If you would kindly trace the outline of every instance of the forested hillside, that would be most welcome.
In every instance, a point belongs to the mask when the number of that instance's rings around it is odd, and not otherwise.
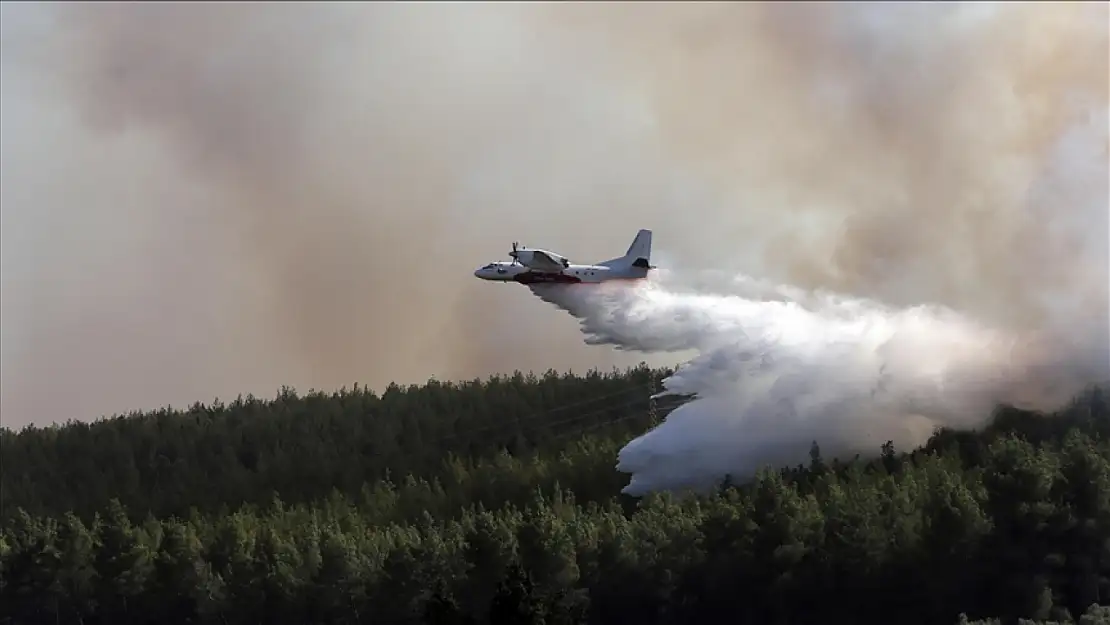
[[[331,393],[311,392],[302,396],[287,388],[271,401],[249,396],[229,403],[197,404],[184,411],[170,409],[44,428],[0,429],[0,447],[4,468],[0,483],[4,497],[4,519],[18,506],[34,514],[60,514],[71,510],[85,520],[115,497],[137,515],[185,515],[192,508],[205,512],[227,506],[268,501],[275,491],[290,503],[314,501],[335,490],[350,496],[390,476],[447,479],[470,459],[491,458],[501,450],[518,458],[539,450],[557,450],[584,432],[602,433],[619,440],[647,429],[650,388],[669,372],[640,367],[624,371],[532,375],[520,373],[461,383],[431,381],[422,386],[389,385],[381,394],[359,387]]]
[[[663,494],[633,500],[618,493],[627,479],[612,468],[622,443],[649,427],[647,391],[659,374],[644,367],[612,374],[516,376],[458,385],[434,382],[420,388],[391,387],[380,395],[361,389],[300,397],[288,390],[272,401],[251,400],[2,434],[4,526],[0,539],[0,623],[601,623],[672,624],[697,623],[954,623],[986,619],[1110,623],[1110,576],[1110,411],[1097,389],[1054,416],[1002,409],[982,432],[938,432],[923,448],[903,454],[886,444],[873,460],[823,458],[817,440],[808,464],[726,481],[715,494],[680,498]]]

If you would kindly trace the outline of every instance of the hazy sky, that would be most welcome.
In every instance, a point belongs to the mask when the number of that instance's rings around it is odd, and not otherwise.
[[[499,371],[631,364],[641,357],[583,345],[574,321],[518,286],[481,283],[472,269],[505,256],[513,239],[588,262],[621,254],[641,226],[655,230],[656,264],[687,269],[707,268],[871,296],[896,305],[926,301],[948,304],[998,324],[1035,329],[1083,306],[1106,318],[1106,4],[999,5],[569,4],[24,4],[0,3],[2,421],[9,427],[253,393],[270,396],[282,383],[302,389],[477,376]],[[1098,139],[1064,176],[1048,166],[1085,119]]]

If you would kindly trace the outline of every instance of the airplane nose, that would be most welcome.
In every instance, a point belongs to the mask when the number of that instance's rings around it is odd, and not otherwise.
[[[482,278],[482,269],[476,269],[473,273],[474,277]]]

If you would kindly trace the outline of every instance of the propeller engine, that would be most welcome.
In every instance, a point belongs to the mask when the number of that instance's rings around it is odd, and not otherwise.
[[[519,262],[518,255],[518,242],[514,241],[512,244],[512,250],[508,255],[513,259],[512,263],[515,264]]]

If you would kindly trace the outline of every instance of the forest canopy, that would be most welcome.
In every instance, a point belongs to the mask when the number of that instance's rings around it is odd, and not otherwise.
[[[897,450],[889,443],[864,458],[825,458],[815,440],[808,463],[727,479],[713,493],[685,496],[663,493],[635,499],[620,494],[627,478],[613,469],[619,448],[683,400],[648,408],[650,392],[665,372],[643,366],[625,371],[503,376],[465,382],[307,393],[284,389],[272,400],[246,398],[20,431],[0,430],[4,525],[0,537],[0,623],[703,623],[1005,623],[1110,623],[1110,460],[1110,414],[1102,391],[1094,388],[1051,416],[1000,406],[988,426],[977,432],[940,430],[921,449]]]

